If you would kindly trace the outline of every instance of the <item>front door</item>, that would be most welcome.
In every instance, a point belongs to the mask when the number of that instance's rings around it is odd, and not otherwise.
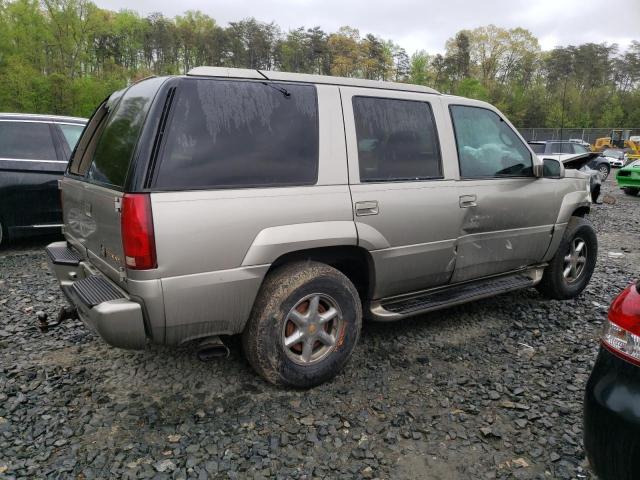
[[[445,120],[439,96],[431,94],[341,87],[348,153],[350,185],[359,244],[371,252],[374,261],[376,282],[374,289],[374,298],[381,298],[445,284],[450,280],[455,262],[455,244],[458,236],[462,214],[458,206],[457,185],[452,175],[455,171],[455,162],[442,160],[455,154],[450,145],[439,142],[438,131]]]
[[[460,172],[458,191],[463,219],[457,246],[457,259],[452,282],[459,282],[519,269],[540,262],[549,246],[553,229],[562,200],[553,179],[536,178],[533,174],[533,155],[519,136],[498,112],[463,99],[447,100],[456,140]]]

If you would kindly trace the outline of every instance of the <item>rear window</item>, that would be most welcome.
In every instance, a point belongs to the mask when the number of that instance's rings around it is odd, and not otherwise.
[[[97,125],[95,131],[87,131],[84,135],[91,135],[96,134],[95,145],[87,150],[92,154],[91,163],[87,175],[88,179],[93,182],[121,188],[124,184],[130,163],[133,157],[137,141],[153,99],[160,85],[166,79],[156,78],[141,82],[132,86],[123,94],[121,99],[113,106],[106,104],[106,108],[110,109],[107,116]]]
[[[319,140],[316,90],[314,86],[257,82],[198,79],[185,79],[179,88],[164,136],[166,141],[163,147],[154,187],[162,189],[188,189],[300,185],[314,184],[317,180]]]
[[[34,160],[56,160],[57,156],[53,141],[49,124],[45,123],[31,122],[0,121],[0,158]]]

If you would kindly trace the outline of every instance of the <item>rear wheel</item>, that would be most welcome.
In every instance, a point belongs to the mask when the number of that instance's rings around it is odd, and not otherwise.
[[[243,334],[243,348],[248,361],[258,373],[271,383],[302,388],[308,388],[322,383],[332,378],[343,369],[357,343],[361,328],[362,310],[359,296],[352,282],[339,271],[325,264],[314,262],[297,262],[279,268],[268,275],[256,300],[252,314]]]
[[[624,187],[623,190],[625,194],[632,196],[637,196],[637,195],[640,190],[639,188],[629,187]]]
[[[584,218],[572,217],[567,226],[565,233],[555,254],[544,272],[542,280],[537,286],[538,290],[547,297],[555,299],[569,299],[578,296],[584,289],[588,283],[594,270],[597,256],[597,239],[596,234],[590,222]]]

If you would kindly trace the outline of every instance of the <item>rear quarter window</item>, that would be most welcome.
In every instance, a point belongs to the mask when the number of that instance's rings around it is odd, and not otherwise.
[[[300,185],[314,184],[317,180],[319,140],[316,90],[314,86],[260,82],[201,79],[184,79],[178,89],[168,124],[166,128],[154,185],[158,189],[192,189]]]

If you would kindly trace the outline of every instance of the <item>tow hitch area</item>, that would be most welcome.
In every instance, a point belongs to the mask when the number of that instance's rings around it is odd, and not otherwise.
[[[71,319],[79,319],[77,309],[69,306],[65,306],[60,309],[55,322],[51,323],[48,322],[48,316],[46,312],[40,311],[36,312],[37,317],[38,321],[38,327],[41,332],[47,332],[48,330],[59,326],[63,321]]]

